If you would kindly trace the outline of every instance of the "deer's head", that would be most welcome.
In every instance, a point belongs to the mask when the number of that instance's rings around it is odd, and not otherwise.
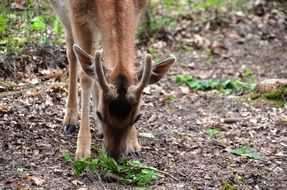
[[[96,81],[93,90],[95,92],[97,100],[96,110],[97,118],[100,120],[104,137],[104,142],[105,148],[108,154],[116,159],[118,159],[122,153],[126,151],[127,143],[127,139],[131,128],[139,119],[141,115],[139,108],[141,100],[141,95],[144,88],[148,85],[158,82],[175,62],[175,58],[169,58],[156,65],[152,66],[151,56],[146,54],[143,66],[137,71],[128,71],[122,72],[115,69],[111,69],[109,70],[104,67],[102,63],[101,52],[97,51],[94,57],[88,54],[78,46],[74,45],[74,51],[85,73]]]

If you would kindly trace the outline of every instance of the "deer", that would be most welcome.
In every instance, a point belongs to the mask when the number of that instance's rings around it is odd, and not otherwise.
[[[76,158],[86,158],[90,156],[91,152],[91,137],[89,113],[90,111],[90,104],[92,101],[95,114],[96,125],[101,128],[106,154],[118,161],[123,154],[135,156],[139,156],[141,147],[138,141],[136,123],[141,118],[140,109],[142,92],[146,86],[158,82],[168,71],[175,62],[175,58],[171,57],[164,60],[157,64],[153,65],[151,55],[146,54],[143,63],[140,67],[136,68],[135,63],[135,36],[140,13],[147,4],[146,0],[49,0],[52,8],[62,24],[65,34],[66,48],[66,52],[69,68],[68,96],[66,102],[66,109],[63,121],[64,129],[64,133],[69,134],[74,133],[77,125],[78,110],[77,81],[80,80],[81,94],[81,117],[79,130],[77,139]],[[102,41],[102,50],[98,50],[100,41]]]

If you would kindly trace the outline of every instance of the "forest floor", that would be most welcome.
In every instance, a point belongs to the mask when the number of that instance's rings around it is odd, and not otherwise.
[[[149,45],[158,53],[154,56],[158,59],[173,53],[177,58],[176,64],[162,81],[146,88],[143,95],[142,116],[138,124],[139,133],[152,133],[154,138],[139,137],[143,152],[138,159],[147,165],[166,172],[177,178],[179,182],[167,177],[159,177],[149,188],[156,189],[287,189],[287,117],[286,106],[279,108],[266,101],[252,101],[251,97],[253,92],[225,94],[218,91],[195,91],[182,84],[177,84],[173,81],[178,74],[186,73],[200,79],[236,77],[245,80],[252,80],[256,82],[272,78],[287,78],[287,35],[286,12],[271,6],[264,9],[263,13],[252,10],[247,13],[235,12],[228,14],[228,22],[214,19],[205,23],[201,29],[194,31],[194,15],[176,18],[178,28],[173,32],[161,31],[162,36],[152,39]],[[77,135],[64,135],[62,123],[67,93],[67,63],[64,46],[52,46],[40,47],[36,45],[29,45],[18,54],[7,55],[3,61],[7,64],[13,63],[13,68],[1,67],[1,77],[6,78],[5,83],[14,82],[13,90],[2,87],[0,95],[0,189],[130,189],[134,187],[100,181],[96,175],[86,174],[77,179],[73,174],[73,167],[62,159],[62,152],[75,153]],[[239,147],[244,147],[261,154],[259,159],[232,154],[232,150]],[[93,149],[100,149],[103,141],[99,136],[91,113]],[[148,47],[139,44],[137,54],[139,60]],[[211,129],[216,129],[218,134],[211,135]],[[92,154],[97,157],[96,150]]]

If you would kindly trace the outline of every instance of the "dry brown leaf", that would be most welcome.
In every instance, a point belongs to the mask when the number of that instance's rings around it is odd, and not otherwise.
[[[9,105],[6,103],[0,103],[0,111],[3,112],[8,112],[9,109]]]
[[[45,179],[40,178],[35,176],[32,176],[31,179],[33,182],[34,183],[36,184],[34,185],[41,186],[46,182]]]
[[[63,75],[63,71],[62,70],[54,69],[55,70],[50,71],[52,70],[43,70],[40,72],[44,75],[44,79],[47,80],[51,79],[52,78],[59,78]]]
[[[40,95],[40,92],[37,90],[30,90],[26,91],[26,96],[29,97],[35,97]]]

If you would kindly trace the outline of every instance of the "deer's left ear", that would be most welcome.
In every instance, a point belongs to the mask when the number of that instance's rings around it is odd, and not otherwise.
[[[163,78],[164,76],[175,62],[177,60],[174,58],[169,58],[153,66],[152,69],[152,70],[148,85],[149,84],[153,84],[157,82]],[[143,70],[141,68],[138,72],[138,78],[141,79],[142,74]]]
[[[94,58],[83,50],[82,48],[75,44],[74,43],[73,48],[74,52],[84,72],[89,76],[93,78],[95,78],[95,73]]]

